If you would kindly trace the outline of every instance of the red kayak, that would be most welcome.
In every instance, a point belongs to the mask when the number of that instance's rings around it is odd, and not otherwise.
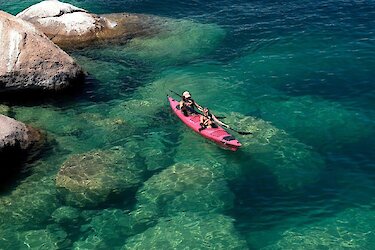
[[[200,124],[200,114],[193,114],[189,116],[185,116],[182,112],[179,107],[179,102],[168,96],[168,100],[173,111],[185,124],[197,133],[206,138],[216,143],[222,147],[234,151],[238,150],[241,145],[241,143],[237,140],[230,134],[221,127],[213,128],[207,128],[199,132]]]

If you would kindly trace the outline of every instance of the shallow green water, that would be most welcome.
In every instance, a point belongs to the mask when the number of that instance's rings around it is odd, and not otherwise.
[[[275,1],[228,1],[168,2],[111,0],[107,1],[69,1],[94,13],[105,13],[127,11],[163,16],[164,31],[153,37],[136,39],[125,45],[68,51],[90,74],[81,92],[57,99],[47,99],[32,103],[10,103],[10,115],[47,132],[51,143],[40,159],[27,166],[28,171],[0,195],[0,249],[165,249],[189,247],[223,249],[373,249],[375,245],[374,230],[374,139],[374,52],[374,8],[372,2],[328,1],[279,2]],[[181,92],[188,89],[199,103],[208,106],[217,114],[226,116],[225,121],[238,129],[254,131],[254,136],[236,136],[245,145],[236,153],[225,151],[197,136],[173,116],[165,99],[169,89]],[[91,202],[65,195],[56,186],[56,174],[67,159],[96,151],[119,168],[109,168],[102,173],[112,177],[102,189],[103,194],[113,184],[116,191]],[[0,8],[15,14],[36,1],[0,2]],[[138,169],[142,176],[128,176],[121,166]],[[93,159],[94,169],[99,172],[108,164]],[[123,184],[127,181],[137,183],[128,190]],[[124,183],[112,183],[120,177]]]

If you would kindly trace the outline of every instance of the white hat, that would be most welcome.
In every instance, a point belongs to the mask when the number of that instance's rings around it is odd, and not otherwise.
[[[186,92],[183,92],[182,96],[186,98],[187,98],[191,97],[190,93],[188,91],[184,91]]]

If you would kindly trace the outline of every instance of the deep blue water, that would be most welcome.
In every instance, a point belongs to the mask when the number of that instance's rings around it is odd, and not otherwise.
[[[19,222],[18,233],[31,232],[27,225],[36,223],[32,230],[47,229],[55,236],[50,242],[58,242],[59,248],[87,247],[101,249],[101,241],[108,247],[122,247],[144,249],[166,246],[159,242],[160,238],[172,244],[181,234],[184,242],[176,248],[201,244],[198,238],[214,228],[224,233],[222,249],[234,247],[254,249],[375,249],[375,211],[375,158],[374,154],[375,114],[375,1],[210,1],[118,1],[67,1],[95,13],[131,12],[154,15],[169,18],[170,32],[167,36],[141,39],[122,47],[94,48],[68,51],[91,74],[82,92],[62,100],[48,100],[32,105],[15,104],[13,108],[15,118],[47,131],[56,141],[56,148],[48,151],[34,165],[35,170],[15,184],[14,192],[2,195],[0,205],[30,195],[22,190],[32,188],[37,180],[47,178],[45,186],[51,196],[56,197],[52,180],[62,163],[70,156],[95,149],[106,149],[131,142],[138,143],[141,150],[138,161],[149,168],[141,186],[128,197],[124,193],[93,208],[79,208],[80,218],[73,227],[58,223],[49,216],[43,219]],[[198,101],[227,116],[227,122],[239,128],[255,131],[253,136],[238,136],[245,146],[235,153],[222,150],[198,137],[187,129],[172,115],[164,98],[170,88],[177,91],[190,90]],[[163,197],[165,203],[155,212],[158,223],[146,226],[135,235],[122,234],[117,216],[118,211],[136,211],[137,206],[152,207],[151,200]],[[169,177],[171,165],[185,162],[205,166],[176,178]],[[15,14],[36,1],[22,1],[5,2],[0,0],[0,8]],[[213,188],[199,177],[205,174],[204,169],[212,172]],[[183,183],[194,180],[180,191],[167,184],[177,182],[180,177]],[[133,105],[132,101],[151,101],[154,107]],[[126,127],[110,129],[119,118],[125,121]],[[220,242],[221,234],[214,234],[213,239],[205,238],[207,242]],[[53,206],[60,207],[66,205],[60,198]],[[187,220],[180,212],[194,212]],[[10,214],[5,205],[1,217]],[[119,231],[113,240],[109,235],[114,231]],[[14,232],[7,232],[10,240],[14,239]],[[219,199],[225,206],[213,205]],[[192,236],[188,232],[198,232],[199,236]],[[162,154],[155,154],[154,150],[160,150]],[[23,202],[16,208],[22,210]]]

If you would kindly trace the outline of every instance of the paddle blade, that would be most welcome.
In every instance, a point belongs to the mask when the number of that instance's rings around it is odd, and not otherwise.
[[[254,134],[251,132],[246,132],[236,131],[241,135],[245,135]]]

